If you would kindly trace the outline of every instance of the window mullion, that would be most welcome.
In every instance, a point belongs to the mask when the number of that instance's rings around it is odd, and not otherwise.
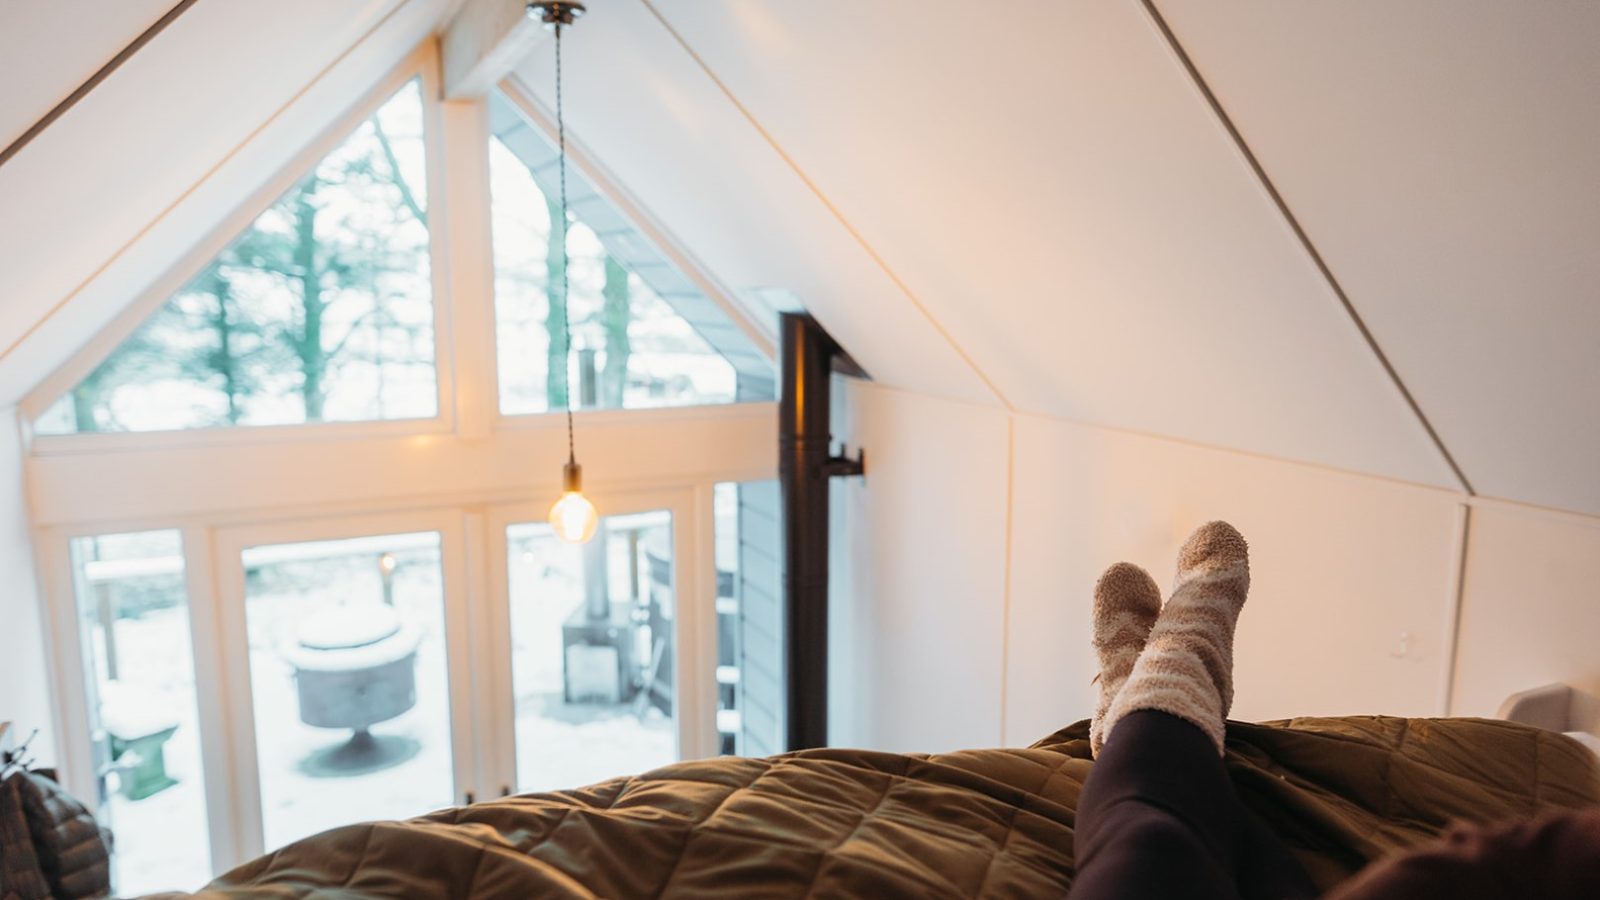
[[[441,102],[444,227],[434,237],[443,243],[448,281],[440,308],[449,310],[452,347],[441,349],[441,360],[449,358],[454,377],[454,402],[458,434],[467,439],[487,439],[498,411],[495,363],[493,263],[489,204],[488,149],[489,133],[486,106],[482,99]]]
[[[219,615],[220,600],[215,571],[214,531],[202,525],[192,525],[182,529],[185,589],[187,595],[202,757],[213,872],[218,874],[249,858],[248,850],[237,844],[239,811],[231,774],[233,760],[227,716],[240,713],[231,709],[225,683],[225,653]]]

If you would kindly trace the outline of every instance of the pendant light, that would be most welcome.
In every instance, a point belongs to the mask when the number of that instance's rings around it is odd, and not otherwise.
[[[560,227],[562,332],[564,340],[563,369],[569,372],[572,349],[570,318],[567,236],[566,148],[562,96],[562,36],[564,27],[572,25],[585,11],[584,3],[559,0],[537,1],[528,4],[529,12],[540,16],[543,22],[555,32],[555,91],[560,183]],[[586,543],[594,536],[598,525],[598,514],[593,504],[582,494],[582,466],[576,461],[572,405],[572,390],[569,382],[564,394],[569,457],[563,469],[563,494],[550,509],[549,522],[557,538],[569,543]]]

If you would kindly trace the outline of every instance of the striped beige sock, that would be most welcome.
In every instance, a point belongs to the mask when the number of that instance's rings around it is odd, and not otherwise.
[[[1157,710],[1182,718],[1204,731],[1222,753],[1225,719],[1232,704],[1232,649],[1235,626],[1249,588],[1248,547],[1240,533],[1225,522],[1211,522],[1197,530],[1180,550],[1175,588],[1150,634],[1147,644],[1106,717],[1103,737],[1108,740],[1118,720],[1136,710]]]
[[[1090,726],[1091,752],[1097,756],[1104,742],[1104,719],[1116,696],[1126,681],[1146,643],[1161,607],[1159,587],[1144,569],[1126,562],[1113,565],[1098,580],[1093,593],[1092,645],[1097,654],[1099,665],[1097,705]]]

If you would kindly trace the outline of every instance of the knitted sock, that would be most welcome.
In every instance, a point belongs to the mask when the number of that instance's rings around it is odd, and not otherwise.
[[[1098,755],[1104,742],[1104,719],[1115,698],[1120,691],[1144,648],[1161,607],[1159,587],[1141,567],[1126,562],[1113,565],[1097,581],[1093,595],[1092,644],[1099,661],[1098,698],[1090,728],[1091,753]]]
[[[1175,587],[1150,634],[1149,640],[1105,719],[1103,739],[1109,739],[1119,718],[1136,710],[1159,710],[1185,720],[1204,731],[1222,754],[1225,719],[1232,703],[1232,648],[1235,625],[1249,588],[1248,547],[1240,533],[1225,522],[1211,522],[1197,530],[1180,550]]]

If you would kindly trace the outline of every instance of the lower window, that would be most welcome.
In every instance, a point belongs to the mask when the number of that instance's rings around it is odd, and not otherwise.
[[[534,791],[562,789],[659,767],[677,760],[674,664],[676,613],[671,513],[659,511],[603,518],[595,538],[583,546],[562,543],[545,524],[513,524],[506,529],[515,728],[517,790]]]
[[[120,895],[179,889],[191,890],[211,879],[211,863],[189,615],[181,534],[171,530],[76,538],[71,545],[98,790],[98,818],[114,832],[113,885]]]
[[[327,828],[367,820],[411,817],[453,802],[453,767],[440,534],[426,532],[250,547],[243,552],[246,615],[264,846],[270,850]]]

